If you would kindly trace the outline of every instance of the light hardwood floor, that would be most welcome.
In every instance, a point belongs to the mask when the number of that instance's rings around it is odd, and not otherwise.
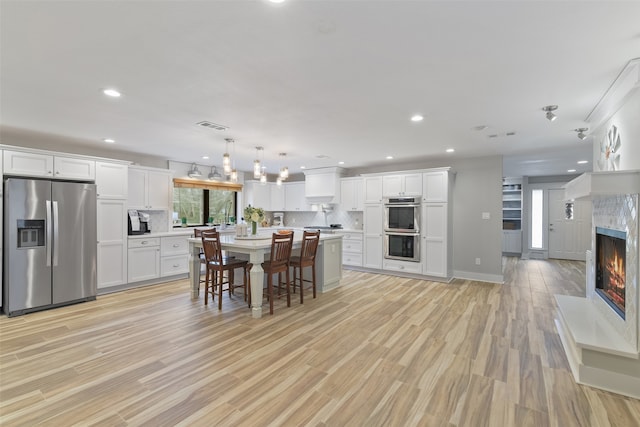
[[[449,284],[345,271],[342,287],[301,304],[295,297],[289,309],[283,300],[276,302],[275,315],[253,320],[241,297],[225,298],[222,312],[213,303],[204,308],[203,299],[191,301],[187,280],[102,296],[96,301],[13,318],[0,317],[0,425],[211,426],[548,426],[640,426],[640,401],[575,384],[553,323],[555,312],[553,294],[584,295],[584,262],[505,259],[505,285],[459,280]]]

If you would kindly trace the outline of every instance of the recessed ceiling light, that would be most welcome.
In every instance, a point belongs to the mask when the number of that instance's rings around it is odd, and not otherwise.
[[[343,161],[339,161],[338,164],[340,165],[344,165],[345,162]]]
[[[203,156],[202,155],[202,159],[206,160],[209,159],[209,156],[205,156],[207,155]]]
[[[116,97],[116,98],[121,96],[121,93],[118,91],[114,89],[104,89],[103,92],[106,95],[112,97]]]
[[[451,148],[450,148],[446,149],[447,154],[448,153],[452,153],[455,152],[455,149]]]
[[[568,169],[567,171],[568,173],[572,173],[576,172],[576,169]]]
[[[306,169],[306,166],[300,166],[300,169]]]
[[[488,126],[486,125],[477,125],[479,126],[474,126],[472,129],[476,131],[482,131],[488,129]]]
[[[423,120],[424,118],[423,116],[419,114],[416,114],[411,117],[411,121],[415,122],[419,122]]]
[[[277,3],[282,3],[286,0],[269,0],[269,2],[279,4]]]
[[[386,159],[389,160],[393,159],[393,156],[386,156]]]
[[[586,164],[590,162],[587,160],[581,160],[576,163],[578,164]]]
[[[110,138],[105,138],[104,137],[103,142],[108,143],[115,143],[115,140]]]

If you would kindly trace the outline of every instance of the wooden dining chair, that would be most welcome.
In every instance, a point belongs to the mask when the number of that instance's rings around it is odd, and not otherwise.
[[[218,308],[222,309],[222,303],[223,285],[227,283],[230,297],[234,292],[235,288],[244,287],[244,298],[247,299],[247,293],[249,280],[248,275],[248,261],[234,258],[223,257],[219,232],[209,231],[211,232],[203,232],[201,236],[205,256],[207,273],[205,280],[205,305],[208,305],[208,294],[211,293],[213,299],[217,289],[218,297]],[[235,284],[233,271],[238,268],[242,268],[244,272],[244,279],[242,284]],[[224,272],[227,272],[227,281],[224,280]]]
[[[274,296],[273,276],[278,273],[278,287],[279,291],[282,284],[286,286],[287,302],[287,306],[290,307],[290,286],[289,263],[291,255],[293,240],[293,232],[285,234],[274,233],[272,236],[271,251],[269,260],[262,263],[261,265],[264,271],[267,275],[267,295],[270,305],[270,314],[273,314],[274,300]],[[286,279],[284,283],[282,281],[282,273],[285,273]]]
[[[316,298],[316,275],[315,260],[320,238],[320,231],[304,231],[302,240],[302,244],[300,254],[291,256],[290,261],[290,265],[293,269],[293,292],[295,293],[296,285],[296,273],[299,272],[300,303],[303,303],[304,282],[312,283],[313,298]],[[303,278],[303,267],[311,267],[312,276],[310,281]]]
[[[203,248],[200,248],[199,255],[200,264],[200,268],[198,272],[198,275],[199,283],[206,283],[206,278],[205,280],[201,279],[202,273],[202,267],[204,267],[206,263],[204,252]],[[216,227],[212,227],[214,228],[202,229],[194,228],[194,238],[199,238],[203,237],[201,235],[203,231],[207,232],[216,231]]]

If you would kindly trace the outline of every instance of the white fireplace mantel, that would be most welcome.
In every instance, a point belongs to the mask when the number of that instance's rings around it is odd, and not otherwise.
[[[591,198],[595,196],[602,196],[620,194],[636,194],[640,193],[640,171],[607,171],[605,172],[593,172],[585,173],[581,175],[564,185],[566,200],[572,200],[584,198]]]

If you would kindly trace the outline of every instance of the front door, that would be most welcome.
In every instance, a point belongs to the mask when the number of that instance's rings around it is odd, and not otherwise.
[[[582,200],[570,201],[564,200],[564,189],[549,189],[549,203],[548,250],[549,258],[577,260],[585,260],[585,251],[591,247],[591,205],[589,201]]]

